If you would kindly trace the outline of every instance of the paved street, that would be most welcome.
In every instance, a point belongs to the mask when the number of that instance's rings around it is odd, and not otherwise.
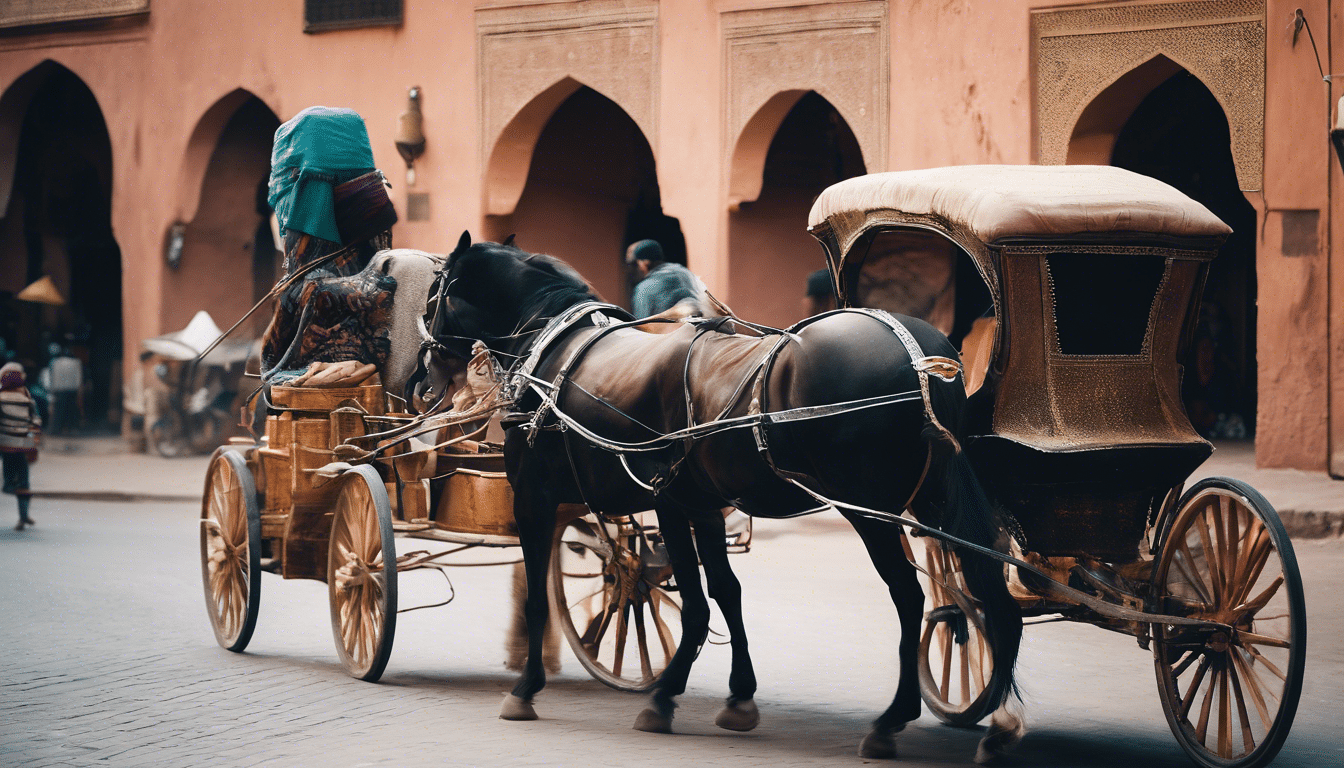
[[[202,607],[194,508],[187,504],[42,501],[34,507],[38,528],[0,534],[0,616],[0,765],[400,765],[856,765],[856,744],[894,689],[895,611],[853,536],[837,518],[759,523],[755,551],[734,561],[743,582],[760,687],[761,727],[749,734],[728,733],[711,725],[725,691],[729,651],[710,645],[702,655],[677,718],[678,736],[653,736],[629,729],[643,699],[615,692],[589,679],[572,657],[539,699],[540,722],[511,724],[496,719],[497,706],[514,679],[502,667],[509,567],[459,569],[452,577],[458,596],[452,606],[402,615],[389,668],[381,684],[359,683],[343,674],[332,645],[324,585],[264,576],[259,627],[246,655],[230,654],[216,647]],[[1188,764],[1169,733],[1158,704],[1150,657],[1126,637],[1083,626],[1052,624],[1029,628],[1020,669],[1030,733],[1008,765],[1183,766]],[[1344,541],[1324,538],[1298,543],[1312,619],[1308,676],[1296,727],[1276,766],[1335,766],[1344,763],[1343,640]],[[969,764],[978,733],[942,727],[927,714],[901,737],[903,764]],[[438,598],[444,586],[433,573],[403,579],[403,605]]]

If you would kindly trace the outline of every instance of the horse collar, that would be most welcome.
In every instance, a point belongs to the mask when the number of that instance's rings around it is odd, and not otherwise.
[[[572,306],[549,320],[532,345],[526,358],[510,372],[505,387],[506,394],[513,399],[520,398],[531,382],[533,373],[551,344],[558,338],[585,318],[591,317],[593,324],[601,329],[630,316],[619,306],[603,302],[587,301]]]

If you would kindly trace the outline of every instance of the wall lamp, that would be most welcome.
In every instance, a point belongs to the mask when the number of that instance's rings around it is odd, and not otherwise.
[[[426,144],[426,140],[423,131],[423,118],[420,104],[421,90],[419,86],[409,88],[407,109],[399,117],[399,123],[395,141],[396,147],[407,166],[406,181],[408,186],[414,186],[416,178],[414,161],[423,154]]]

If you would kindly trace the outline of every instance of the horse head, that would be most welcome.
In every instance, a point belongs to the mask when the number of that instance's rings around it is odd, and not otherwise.
[[[412,387],[424,382],[428,388],[415,392],[423,399],[442,394],[451,380],[463,376],[475,342],[480,341],[498,355],[506,366],[525,353],[537,331],[551,318],[575,302],[597,300],[589,284],[572,268],[550,255],[528,253],[511,244],[512,236],[504,243],[483,242],[472,243],[469,232],[464,232],[438,274],[430,291],[424,318],[426,332],[433,341],[422,365],[426,372],[411,382]]]

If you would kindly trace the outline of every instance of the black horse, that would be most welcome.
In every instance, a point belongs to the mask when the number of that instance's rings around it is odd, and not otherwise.
[[[731,505],[757,516],[784,517],[819,507],[818,497],[894,514],[908,508],[922,521],[979,546],[991,547],[1000,541],[1001,526],[957,441],[965,398],[953,347],[939,331],[915,318],[898,318],[920,351],[951,364],[951,376],[920,376],[898,331],[876,314],[846,311],[820,316],[789,334],[734,334],[728,321],[688,323],[668,334],[645,333],[609,306],[601,312],[575,312],[577,305],[599,301],[577,274],[557,259],[491,243],[472,244],[466,232],[444,267],[426,317],[442,350],[466,359],[472,340],[482,340],[506,366],[530,370],[514,412],[506,418],[505,459],[526,566],[529,655],[524,673],[503,706],[502,719],[535,719],[532,699],[545,684],[541,645],[548,613],[546,573],[560,503],[582,503],[601,515],[624,515],[655,508],[683,602],[681,642],[634,727],[645,731],[669,732],[675,703],[708,630],[709,610],[697,566],[697,549],[709,590],[727,620],[733,657],[727,705],[716,721],[721,727],[749,731],[760,720],[753,700],[756,684],[742,622],[741,589],[726,556],[723,507]],[[866,757],[894,757],[894,735],[921,712],[917,663],[924,594],[903,548],[901,526],[841,507],[888,586],[901,621],[900,677],[894,701],[875,723],[859,750]],[[1007,695],[1021,635],[1021,614],[1005,584],[1003,566],[982,556],[967,554],[962,564],[968,587],[983,605],[986,633]],[[982,745],[982,757],[1007,744],[1021,731],[1014,720],[996,718]],[[666,436],[696,425],[742,417],[744,427],[668,440]],[[752,429],[759,413],[804,415]],[[568,313],[579,318],[556,335],[552,320]],[[618,446],[641,443],[658,449],[625,454]],[[816,407],[848,403],[870,403],[865,409]]]

